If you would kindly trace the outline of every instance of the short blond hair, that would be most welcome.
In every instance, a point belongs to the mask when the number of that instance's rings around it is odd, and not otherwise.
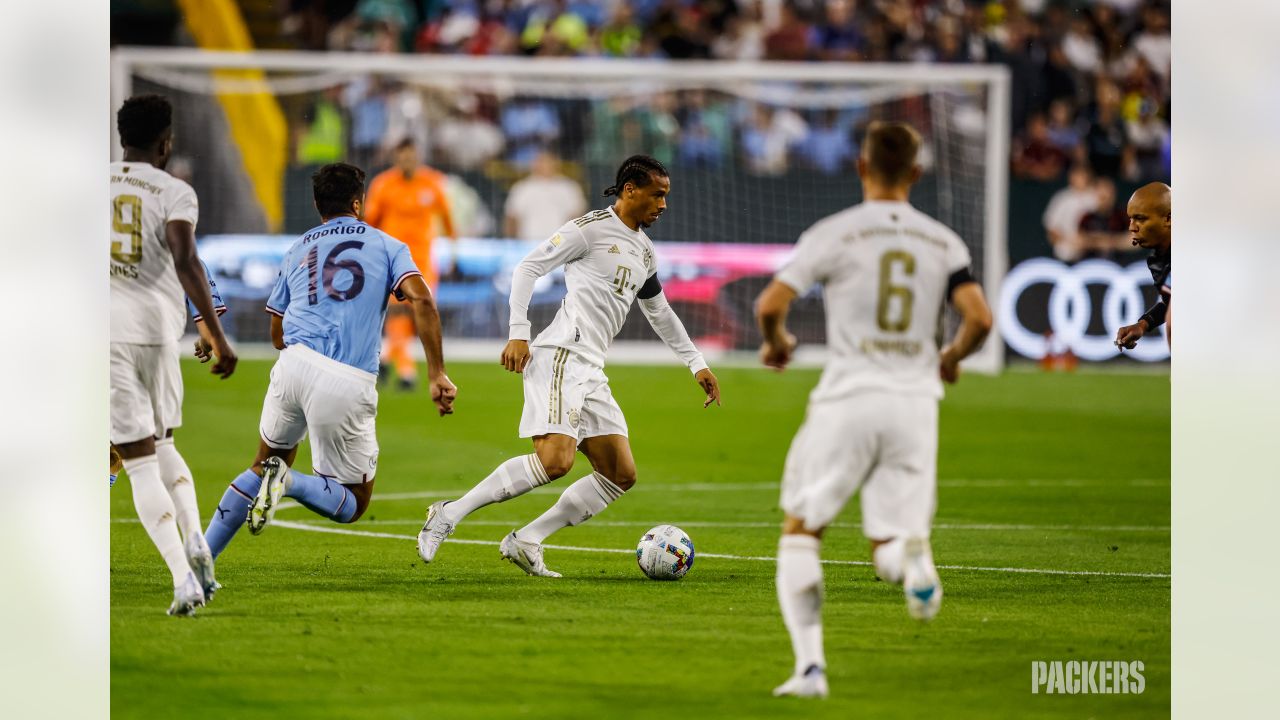
[[[922,141],[920,134],[908,123],[896,121],[875,121],[869,125],[865,136],[863,150],[870,172],[883,181],[895,185],[909,182],[916,164],[916,160]]]

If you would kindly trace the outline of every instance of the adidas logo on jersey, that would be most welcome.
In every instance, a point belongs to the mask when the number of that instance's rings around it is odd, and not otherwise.
[[[608,252],[611,254],[620,254],[620,251],[617,245],[613,245],[609,250]]]

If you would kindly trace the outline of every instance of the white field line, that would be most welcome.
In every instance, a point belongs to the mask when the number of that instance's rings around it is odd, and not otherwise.
[[[939,565],[938,568],[948,570],[1077,576],[1133,577],[1144,578],[1171,578],[1170,574],[1096,571],[1077,571],[1046,569],[946,565]],[[320,526],[277,520],[272,525],[297,530],[366,537],[416,541],[416,535],[402,535],[387,533],[352,530],[340,527]],[[598,548],[545,544],[543,548],[577,552],[624,554],[632,555],[636,552],[632,549]],[[748,556],[708,553],[698,553],[697,557],[744,561],[775,562],[776,558],[765,556]],[[500,543],[491,541],[456,539],[446,539],[446,543],[453,543],[497,547]],[[837,565],[871,566],[869,561],[823,560],[822,564]]]
[[[1170,481],[1162,479],[1141,478],[1122,480],[1100,479],[951,479],[938,481],[938,486],[945,488],[1053,487],[1121,486],[1134,487],[1167,487]],[[676,491],[681,492],[710,492],[779,491],[780,482],[753,482],[747,483],[638,484],[630,492]],[[374,496],[379,500],[400,500],[460,497],[471,488],[461,488],[394,493],[379,493]],[[564,491],[559,487],[545,486],[531,490],[530,494],[557,494]]]
[[[1091,526],[1061,525],[942,523],[933,523],[933,529],[952,530],[994,531],[1139,532],[1170,532],[1170,526],[1131,525]],[[648,528],[663,524],[671,524],[683,528],[778,529],[782,522],[753,521],[731,522],[707,521],[647,521],[641,520],[625,521],[592,520],[591,527],[625,527]],[[361,520],[360,525],[403,526],[419,526],[423,520],[405,519],[391,520]],[[465,526],[512,526],[516,521],[480,520],[465,520]],[[828,527],[842,529],[861,529],[860,523],[833,523]],[[327,519],[293,521],[310,526],[329,524]],[[283,504],[277,509],[281,511],[299,506],[295,504]]]
[[[1092,571],[978,566],[950,565],[937,565],[938,569],[945,570],[1074,576],[1124,577],[1166,579],[1172,576],[1167,573],[1156,573]],[[307,523],[276,520],[272,524],[277,527],[312,532],[407,541],[416,539],[416,535],[406,535],[349,529],[327,525],[312,525]],[[576,552],[619,554],[634,554],[635,550],[614,548],[599,548],[545,544],[543,548]],[[768,556],[745,556],[702,552],[697,557],[744,561],[775,562],[776,558]],[[497,547],[499,542],[451,538],[445,542],[460,544]],[[822,560],[822,564],[850,566],[871,566],[872,562],[845,560]],[[137,518],[115,518],[112,522],[137,523]]]

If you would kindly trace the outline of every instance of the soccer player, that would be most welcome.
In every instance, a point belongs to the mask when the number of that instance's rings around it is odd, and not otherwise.
[[[280,355],[273,369],[261,416],[259,449],[251,467],[235,478],[221,500],[205,534],[216,559],[246,520],[252,534],[261,533],[273,518],[280,497],[289,496],[312,511],[340,523],[356,522],[370,502],[377,463],[378,448],[375,431],[377,401],[376,376],[382,323],[391,293],[409,303],[428,362],[431,397],[441,416],[451,414],[457,390],[445,373],[439,318],[431,293],[405,244],[361,221],[365,173],[352,165],[337,163],[323,166],[313,176],[314,203],[323,222],[299,238],[287,252],[265,310],[271,314],[271,338]],[[309,433],[314,476],[290,469],[300,442]]]
[[[937,613],[943,595],[928,540],[935,508],[938,406],[943,382],[957,381],[960,361],[979,347],[991,328],[991,314],[980,286],[971,275],[969,250],[954,232],[909,204],[909,192],[922,173],[916,160],[921,138],[909,124],[877,122],[870,124],[857,165],[865,202],[819,221],[800,236],[794,255],[757,299],[757,318],[764,340],[760,355],[765,365],[782,371],[791,359],[796,340],[784,327],[789,304],[816,284],[823,286],[830,358],[809,401],[806,417],[786,457],[781,497],[785,517],[778,552],[776,582],[780,607],[795,653],[795,674],[773,694],[824,698],[827,693],[821,619],[823,580],[819,554],[822,534],[855,492],[862,492],[862,529],[870,542],[876,573],[885,581],[903,584],[910,615],[927,621]],[[948,300],[962,318],[955,339],[939,351],[935,338],[943,302]]]
[[[651,156],[635,155],[624,161],[604,195],[618,197],[613,206],[571,220],[526,256],[514,271],[510,299],[510,338],[500,357],[506,370],[523,374],[524,404],[519,436],[532,438],[534,452],[507,460],[460,499],[431,505],[417,543],[422,560],[432,562],[442,542],[467,515],[484,506],[508,500],[566,475],[574,463],[576,449],[583,451],[594,470],[571,485],[546,513],[502,539],[500,553],[531,576],[561,577],[544,564],[542,543],[549,535],[566,526],[577,525],[598,514],[636,483],[636,469],[627,435],[627,425],[604,374],[605,355],[635,299],[657,334],[689,368],[705,395],[704,408],[721,400],[718,382],[666,300],[658,279],[653,246],[644,231],[664,212],[671,182],[665,168]],[[564,264],[567,296],[551,324],[532,341],[527,312],[535,280]]]
[[[110,348],[111,443],[128,475],[138,517],[169,568],[174,586],[174,599],[168,611],[170,615],[190,615],[207,601],[216,587],[212,555],[201,531],[192,474],[173,443],[173,431],[181,425],[182,382],[177,344],[186,326],[186,297],[203,320],[214,361],[211,372],[224,378],[231,376],[238,360],[220,325],[206,273],[196,253],[194,231],[198,218],[198,202],[192,187],[165,172],[173,141],[171,103],[159,95],[144,95],[127,99],[116,115],[125,158],[110,165],[111,227],[110,280],[111,341]]]
[[[457,241],[452,214],[446,190],[447,176],[421,163],[418,150],[412,138],[405,138],[395,147],[394,166],[374,177],[369,186],[364,216],[367,223],[408,245],[413,260],[431,289],[438,289],[438,277],[432,256],[432,247],[438,224],[450,241]],[[386,321],[386,348],[385,361],[394,368],[401,389],[410,390],[417,386],[417,368],[410,351],[410,345],[415,334],[412,312],[400,303],[392,303]]]
[[[1148,332],[1166,322],[1171,294],[1170,280],[1171,268],[1171,188],[1163,183],[1153,182],[1135,190],[1128,203],[1129,229],[1132,245],[1153,251],[1147,263],[1156,287],[1160,289],[1160,295],[1155,304],[1143,314],[1137,323],[1122,327],[1118,330],[1115,344],[1122,350],[1135,348],[1138,341]]]

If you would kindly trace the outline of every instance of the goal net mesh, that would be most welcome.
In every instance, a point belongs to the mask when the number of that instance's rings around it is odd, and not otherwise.
[[[175,108],[175,148],[170,170],[193,183],[201,202],[200,246],[232,305],[228,325],[240,340],[263,340],[267,326],[260,304],[275,276],[270,264],[294,236],[319,223],[311,199],[310,174],[323,162],[352,161],[373,175],[390,166],[395,144],[413,138],[424,163],[449,176],[449,193],[460,245],[436,240],[439,265],[454,268],[438,289],[447,338],[505,338],[509,270],[534,241],[508,238],[508,196],[540,153],[550,153],[581,191],[586,210],[612,202],[601,196],[623,159],[636,152],[654,156],[668,166],[673,184],[668,209],[648,233],[656,244],[664,289],[692,335],[704,349],[745,350],[759,346],[751,305],[798,237],[813,222],[862,200],[854,163],[866,125],[875,120],[903,120],[923,135],[923,178],[912,193],[912,204],[954,229],[971,248],[975,274],[993,298],[997,277],[988,277],[988,174],[1005,170],[988,166],[990,81],[861,79],[797,66],[753,76],[739,68],[697,64],[695,72],[682,72],[682,66],[582,61],[551,66],[538,62],[466,63],[359,62],[362,56],[314,56],[296,67],[265,52],[261,68],[231,69],[158,57],[119,63],[117,95],[156,92],[171,98]],[[802,343],[821,346],[826,340],[821,296],[813,291],[796,303],[789,324]],[[564,291],[559,274],[540,284],[530,311],[536,332],[549,321]],[[618,339],[659,342],[635,308]],[[1000,352],[990,347],[981,369],[999,370]]]

